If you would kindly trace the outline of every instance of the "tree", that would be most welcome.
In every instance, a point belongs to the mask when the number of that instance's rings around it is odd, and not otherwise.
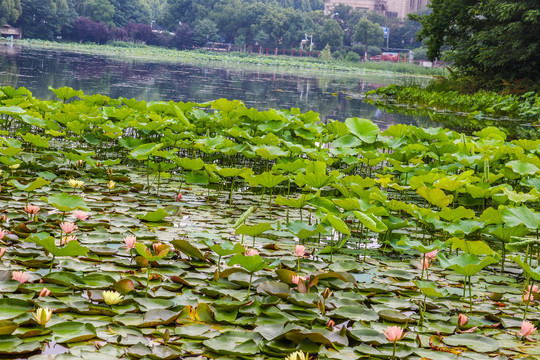
[[[193,41],[195,45],[202,46],[209,42],[213,42],[218,40],[218,34],[217,36],[218,31],[217,26],[212,20],[206,19],[194,22],[194,32]]]
[[[97,22],[101,22],[111,26],[113,25],[113,21],[115,14],[115,7],[107,0],[94,0],[89,6],[90,17],[93,21]]]
[[[21,0],[22,14],[17,21],[16,25],[23,28],[23,33],[26,37],[52,40],[61,33],[66,27],[70,27],[75,18],[75,14],[72,1],[62,0]]]
[[[22,9],[20,0],[0,0],[0,26],[10,23],[14,24],[22,13]]]
[[[171,42],[171,45],[178,49],[184,49],[189,48],[193,46],[193,40],[194,32],[192,28],[187,24],[181,24],[176,30],[175,35]]]
[[[368,47],[371,46],[381,46],[384,41],[384,32],[378,24],[375,24],[366,18],[362,18],[357,24],[353,39],[357,42],[360,42],[365,45],[365,56],[367,59]]]
[[[113,21],[116,26],[123,27],[129,23],[140,24],[150,24],[150,10],[147,4],[140,1],[142,0],[108,0],[114,6],[115,10]]]
[[[79,17],[75,22],[73,28],[73,38],[81,42],[94,42],[98,44],[105,42],[108,38],[108,29],[105,24],[101,23],[97,23],[89,19],[84,17]]]
[[[344,30],[342,29],[337,21],[333,19],[326,19],[323,24],[321,31],[320,38],[319,36],[320,42],[319,44],[322,48],[328,44],[333,51],[343,45]]]
[[[536,0],[432,0],[429,6],[433,11],[426,15],[411,15],[411,19],[418,21],[422,24],[422,29],[418,34],[419,39],[423,40],[428,49],[427,56],[433,60],[441,57],[443,51],[447,46],[447,58],[453,62],[459,76],[466,76],[486,87],[498,86],[502,83],[523,80],[537,86],[540,80],[540,2]]]

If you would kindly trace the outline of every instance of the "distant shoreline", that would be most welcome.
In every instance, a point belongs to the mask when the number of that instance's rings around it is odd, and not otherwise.
[[[278,55],[264,55],[248,54],[240,52],[227,53],[197,50],[177,50],[137,44],[125,43],[121,46],[113,45],[99,45],[91,43],[56,42],[27,39],[13,41],[16,46],[73,52],[125,58],[136,60],[150,60],[154,62],[182,63],[193,64],[208,63],[219,64],[223,67],[234,68],[257,67],[278,68],[282,70],[296,71],[300,69],[311,72],[331,72],[337,75],[341,73],[348,76],[352,73],[390,75],[429,76],[444,74],[446,70],[441,68],[424,68],[416,65],[384,62],[352,63],[337,61],[325,62],[315,58],[300,58]]]

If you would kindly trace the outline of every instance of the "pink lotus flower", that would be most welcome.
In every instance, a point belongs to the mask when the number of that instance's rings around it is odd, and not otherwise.
[[[430,266],[429,260],[426,258],[427,259],[423,259],[421,263],[421,267],[423,270],[427,270]]]
[[[389,326],[386,333],[383,329],[383,331],[388,341],[392,342],[396,342],[402,339],[407,333],[403,333],[403,328],[402,328],[398,326]]]
[[[136,240],[136,236],[132,235],[130,235],[124,238],[126,252],[129,252],[131,249],[135,248]],[[154,249],[155,251],[155,248]]]
[[[305,254],[306,250],[305,246],[301,245],[296,245],[295,254],[296,257],[301,257]]]
[[[28,213],[29,214],[36,214],[40,211],[40,207],[33,205],[28,205],[24,207],[24,211]]]
[[[327,287],[323,292],[322,296],[324,299],[328,299],[329,297],[333,295],[333,291],[329,291],[331,290]]]
[[[62,245],[66,245],[67,244],[71,241],[79,239],[75,236],[69,235],[67,236],[63,236],[61,242]]]
[[[152,244],[154,252],[157,253],[159,252],[159,247],[163,244],[160,242],[156,242]]]
[[[86,221],[88,218],[88,213],[83,211],[77,210],[73,213],[76,218],[82,221]]]
[[[467,324],[468,320],[468,317],[464,314],[460,313],[458,316],[458,325],[461,327]]]
[[[256,250],[254,249],[250,249],[244,254],[247,256],[254,256],[259,254],[260,253]]]
[[[539,290],[537,285],[532,285],[534,286],[529,285],[527,289],[524,294],[523,293],[522,299],[524,302],[528,302],[532,300],[534,300],[534,294],[532,293],[538,293],[538,289]]]
[[[0,248],[0,257],[1,259],[4,255],[6,251],[6,249],[1,247]]]
[[[0,240],[2,240],[6,234],[6,231],[2,229],[0,229]]]
[[[430,261],[434,261],[438,253],[438,250],[434,250],[425,254],[425,258]]]
[[[50,295],[51,291],[45,287],[43,288],[42,289],[39,294],[39,297],[48,296]]]
[[[524,337],[526,337],[533,334],[536,330],[537,328],[531,323],[527,321],[523,321],[521,327],[521,335]]]
[[[61,229],[64,233],[68,234],[74,231],[79,228],[73,223],[69,222],[64,222],[60,224]]]
[[[296,275],[293,275],[291,279],[292,283],[296,284],[296,285],[298,284],[300,280],[300,276]]]
[[[21,271],[14,271],[12,274],[12,279],[18,281],[22,284],[28,282],[28,280],[30,279],[30,275],[29,277],[28,273]]]
[[[180,202],[182,198],[182,193],[181,195],[180,191],[176,197],[176,201],[179,202]]]

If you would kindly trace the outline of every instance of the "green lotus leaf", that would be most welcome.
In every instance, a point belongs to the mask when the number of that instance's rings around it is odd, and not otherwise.
[[[540,282],[540,265],[535,268],[531,268],[527,263],[523,261],[519,255],[517,255],[512,259],[519,265],[520,265],[524,272],[536,282]]]
[[[506,207],[501,211],[501,215],[506,225],[511,226],[511,227],[516,226],[523,224],[530,229],[538,229],[540,222],[540,213],[535,212],[525,206],[519,207]]]
[[[148,159],[148,157],[153,155],[153,153],[161,148],[164,144],[162,143],[147,143],[138,146],[129,153],[132,158],[139,160],[144,160]]]
[[[57,209],[62,212],[69,212],[78,209],[88,211],[88,208],[83,198],[77,195],[71,195],[63,192],[59,194],[58,193],[48,197],[49,198],[41,198],[48,203],[53,206]]]
[[[219,256],[226,256],[245,252],[245,250],[244,246],[239,243],[233,243],[230,241],[225,241],[224,243],[220,244],[215,244],[208,247],[212,250]]]
[[[370,213],[365,213],[358,211],[353,211],[353,212],[356,217],[364,226],[373,231],[379,233],[387,231],[388,229],[387,225],[384,223],[374,215]]]
[[[310,225],[304,221],[296,220],[297,221],[290,222],[286,225],[288,230],[300,239],[306,239],[317,234],[326,232],[326,230],[322,224],[316,224]]]
[[[374,322],[379,319],[379,315],[374,311],[370,309],[360,306],[340,306],[327,314],[333,318],[348,319],[355,321],[370,322]]]
[[[524,175],[533,175],[537,173],[540,169],[533,164],[522,160],[515,160],[513,161],[507,162],[505,166],[511,169],[516,173],[523,176]]]
[[[147,212],[147,213],[143,215],[144,214],[137,215],[137,219],[138,218],[145,221],[152,222],[161,222],[168,214],[166,210],[161,208],[158,209],[152,212]]]
[[[47,251],[56,257],[71,256],[85,256],[88,252],[88,248],[84,246],[81,246],[77,240],[69,241],[65,246],[58,247],[54,238],[46,233],[40,233],[38,234],[34,234],[27,238],[26,241],[33,242],[43,247]]]
[[[171,243],[176,249],[189,256],[193,258],[199,259],[205,261],[207,260],[203,253],[197,248],[189,243],[188,241],[184,240],[175,240],[171,241]]]
[[[42,148],[49,148],[49,144],[48,139],[38,134],[27,133],[21,137],[26,141],[32,143],[34,146]]]
[[[462,249],[461,250],[468,254],[481,255],[492,255],[495,253],[489,246],[489,245],[482,241],[468,241],[464,239],[454,238],[450,240],[452,240],[452,250],[458,249]]]
[[[451,209],[447,207],[443,208],[438,214],[442,219],[453,222],[454,221],[459,220],[464,218],[469,219],[476,217],[475,216],[475,212],[471,209],[467,209],[463,206],[459,206],[459,207],[455,209]]]
[[[258,175],[246,179],[250,184],[252,186],[257,186],[261,185],[268,188],[273,188],[281,183],[288,179],[282,175],[274,175],[269,172],[265,172]]]
[[[210,349],[217,354],[250,357],[260,352],[259,347],[254,340],[254,335],[246,332],[228,331],[217,337],[203,341],[203,345]]]
[[[458,334],[450,336],[443,338],[443,342],[448,345],[453,346],[464,346],[468,348],[477,352],[484,353],[493,353],[499,349],[499,344],[496,340],[486,336],[475,334]]]
[[[429,245],[427,245],[417,240],[412,240],[405,235],[397,242],[397,245],[404,245],[408,247],[416,250],[424,254],[432,251],[446,248],[450,243],[449,241],[444,242],[444,243],[439,240],[436,240]]]
[[[350,235],[351,234],[350,230],[343,220],[342,220],[335,216],[331,214],[328,214],[325,218],[332,226],[333,228],[341,233],[346,235]]]
[[[314,196],[310,194],[303,194],[299,196],[301,197],[295,198],[290,198],[288,199],[279,195],[277,196],[275,200],[275,204],[279,205],[283,205],[295,208],[300,209],[306,206],[311,198]]]
[[[446,207],[452,202],[453,196],[448,196],[440,189],[436,188],[430,189],[425,186],[423,186],[417,189],[417,193],[423,197],[427,201],[432,205],[438,206],[438,207],[442,208]]]
[[[26,301],[14,298],[13,299],[7,298],[2,298],[0,301],[0,320],[11,320],[29,311],[34,309],[33,305]]]
[[[507,242],[511,241],[513,237],[520,237],[526,235],[531,231],[523,225],[507,227],[501,226],[491,226],[486,229],[488,233],[500,241]]]
[[[243,167],[244,168],[222,168],[218,170],[218,174],[223,177],[230,177],[245,176],[249,176],[253,174],[253,170],[252,169]]]
[[[255,237],[259,235],[268,230],[272,229],[272,227],[270,223],[264,222],[266,223],[259,223],[255,225],[249,226],[245,224],[243,224],[236,229],[235,234],[238,235],[245,235]]]
[[[204,162],[202,159],[198,158],[193,159],[189,158],[180,158],[176,157],[174,158],[173,159],[174,163],[179,166],[186,170],[190,171],[194,171],[202,169],[204,166]]]
[[[49,85],[49,90],[51,90],[57,97],[65,102],[65,100],[68,100],[74,97],[82,97],[85,95],[84,94],[82,90],[75,90],[69,87],[65,87],[57,88],[55,89],[50,86]]]
[[[380,131],[379,127],[370,120],[368,119],[353,117],[355,118],[349,118],[345,120],[345,124],[346,124],[350,132],[356,136],[361,140],[366,143],[374,143],[376,140]]]
[[[348,330],[348,334],[354,339],[361,342],[377,346],[382,344],[386,344],[388,341],[383,333],[374,329],[368,328],[360,328],[356,329]]]
[[[0,336],[10,335],[19,327],[18,323],[15,322],[10,320],[0,320]]]
[[[42,187],[50,184],[50,181],[44,179],[40,177],[37,178],[37,179],[30,183],[25,185],[23,185],[16,180],[10,180],[9,183],[10,184],[16,187],[18,190],[27,192],[31,192],[38,189]]]
[[[240,254],[236,254],[229,260],[228,265],[230,266],[235,265],[239,265],[250,273],[253,273],[260,270],[264,269],[267,265],[260,255],[256,255],[250,256]]]
[[[438,288],[437,285],[432,282],[416,280],[417,281],[413,281],[417,287],[423,294],[427,296],[436,298],[440,298],[448,296],[448,292],[444,287]]]
[[[481,259],[477,255],[464,253],[459,256],[448,259],[446,257],[444,254],[439,254],[438,258],[442,267],[447,268],[453,270],[462,275],[467,276],[473,276],[487,266],[498,262],[499,258],[498,254],[495,254],[495,257],[491,256],[487,256]]]
[[[255,206],[250,206],[239,218],[235,223],[233,226],[233,228],[237,228],[245,222],[251,213],[257,209],[257,207]]]

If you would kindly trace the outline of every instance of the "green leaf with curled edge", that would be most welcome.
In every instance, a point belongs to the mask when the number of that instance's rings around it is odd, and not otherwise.
[[[71,256],[84,256],[88,253],[89,249],[85,246],[81,246],[77,240],[73,240],[69,241],[65,246],[58,247],[54,238],[47,233],[43,233],[34,234],[28,237],[26,241],[35,243],[43,247],[47,251],[56,257]]]
[[[41,198],[45,201],[57,209],[62,212],[67,212],[72,211],[78,209],[88,211],[88,208],[83,198],[77,195],[71,195],[67,193],[62,193],[58,194],[55,194],[47,198]]]
[[[229,266],[235,265],[239,265],[246,270],[251,273],[264,269],[267,265],[260,255],[249,256],[241,254],[237,254],[231,258],[228,263]]]
[[[15,186],[18,190],[27,192],[31,192],[38,189],[42,187],[50,184],[50,181],[44,179],[40,177],[37,178],[37,179],[30,183],[25,185],[22,184],[18,181],[14,179],[9,181],[9,184]]]

